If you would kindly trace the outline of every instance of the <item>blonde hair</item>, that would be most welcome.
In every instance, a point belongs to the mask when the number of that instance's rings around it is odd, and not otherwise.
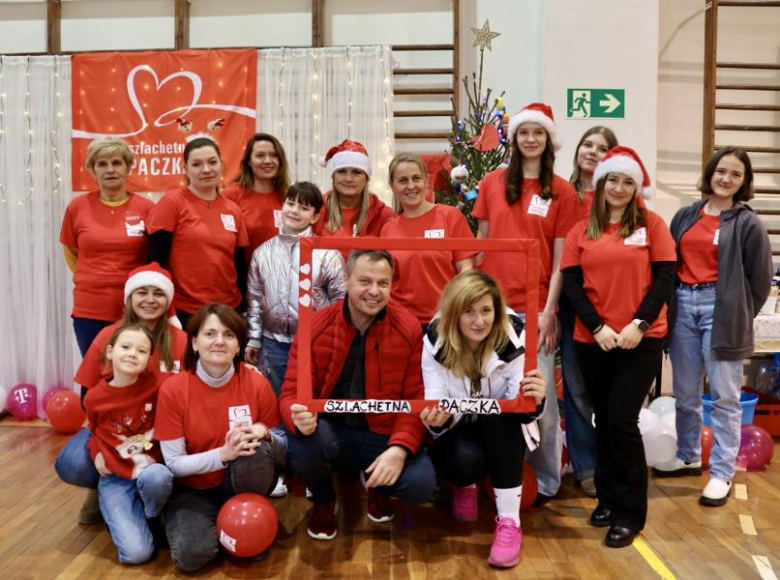
[[[610,215],[605,196],[605,184],[611,173],[607,173],[596,183],[594,200],[588,220],[586,231],[586,239],[595,240],[600,238],[605,228],[609,225]],[[635,230],[646,225],[646,211],[639,207],[637,197],[641,194],[637,183],[635,194],[624,211],[621,221],[621,227],[618,233],[618,238],[626,238],[632,235]]]
[[[341,210],[339,195],[333,183],[333,187],[325,202],[327,213],[326,227],[331,232],[337,232],[342,228]],[[366,185],[361,195],[361,203],[355,230],[353,234],[358,236],[367,219],[369,211],[371,194],[368,190],[368,177],[366,174]]]
[[[486,366],[492,352],[497,352],[503,349],[509,341],[509,322],[506,313],[505,299],[502,290],[490,276],[478,270],[469,270],[456,275],[444,288],[439,305],[441,316],[438,328],[439,340],[442,344],[441,364],[457,376],[475,380],[484,376]],[[486,295],[491,296],[495,315],[492,329],[476,351],[470,351],[467,347],[459,325],[460,317],[468,308]]]
[[[120,155],[124,161],[128,169],[132,167],[134,159],[133,153],[129,146],[124,140],[114,137],[101,137],[92,141],[89,145],[87,151],[86,168],[94,173],[94,166],[98,158]]]
[[[428,176],[427,166],[421,157],[412,153],[400,153],[393,158],[389,165],[389,176],[388,181],[392,190],[392,185],[395,171],[401,163],[412,163],[418,166],[423,176],[423,178],[427,180]],[[403,207],[394,192],[393,199],[393,209],[397,215],[403,213]]]

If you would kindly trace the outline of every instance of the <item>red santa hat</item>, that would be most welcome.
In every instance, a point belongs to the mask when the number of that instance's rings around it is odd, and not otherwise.
[[[651,184],[650,177],[637,152],[629,147],[621,146],[617,146],[612,148],[594,170],[593,179],[594,184],[604,178],[610,173],[622,173],[629,176],[635,181],[637,188],[637,192],[644,196],[649,195],[649,188]]]
[[[529,122],[540,124],[546,131],[555,151],[559,150],[564,146],[554,120],[553,112],[549,105],[542,103],[531,103],[510,118],[508,125],[509,142],[514,142],[516,132],[521,124]]]
[[[352,168],[359,169],[371,177],[371,163],[366,149],[362,143],[350,140],[344,140],[339,144],[329,149],[325,157],[320,160],[320,164],[328,169],[329,174],[332,176],[335,171],[344,168]]]
[[[148,286],[152,286],[162,290],[168,300],[168,319],[169,323],[179,328],[183,328],[176,315],[173,305],[174,287],[170,273],[155,262],[149,264],[139,267],[129,273],[124,289],[124,301],[126,302],[132,293],[137,289]]]

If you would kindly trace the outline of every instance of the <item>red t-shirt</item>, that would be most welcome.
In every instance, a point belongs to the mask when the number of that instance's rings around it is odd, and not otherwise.
[[[88,447],[93,461],[98,453],[102,453],[107,468],[114,474],[126,479],[136,479],[142,470],[150,464],[162,461],[159,444],[154,441],[154,426],[159,384],[154,373],[142,373],[134,384],[124,387],[115,387],[102,380],[86,394],[84,404],[92,433],[88,443]]]
[[[184,372],[169,378],[161,387],[157,417],[155,425],[155,437],[161,441],[175,440],[184,437],[188,454],[195,454],[209,451],[224,446],[226,433],[233,427],[263,422],[269,428],[279,424],[278,403],[270,384],[262,375],[241,365],[240,371],[236,373],[226,385],[216,388],[206,385],[194,373]],[[224,481],[225,469],[181,478],[181,483],[199,489],[214,488]]]
[[[437,310],[439,298],[444,287],[457,272],[456,263],[474,256],[477,252],[425,251],[392,251],[396,266],[392,289],[392,298],[404,306],[417,317],[421,324],[428,324]],[[457,209],[451,206],[438,204],[421,216],[410,218],[401,214],[388,221],[381,230],[380,237],[409,238],[464,238],[473,239],[473,234],[464,215]]]
[[[100,201],[99,192],[94,191],[74,198],[69,204],[64,215],[60,236],[61,244],[78,250],[77,267],[73,277],[74,291],[72,316],[99,320],[112,321],[121,317],[124,304],[124,287],[128,273],[148,261],[148,240],[146,232],[147,217],[154,206],[154,202],[131,193],[126,202],[118,206],[110,206]]]
[[[186,187],[166,193],[149,216],[148,230],[150,234],[162,230],[174,233],[169,262],[169,267],[175,286],[174,306],[188,313],[194,313],[207,303],[219,302],[236,308],[241,302],[242,298],[237,285],[237,275],[234,258],[236,247],[247,247],[249,242],[240,209],[236,204],[220,195],[213,201],[206,201],[199,198]]]
[[[503,167],[489,173],[483,178],[472,214],[476,218],[489,221],[489,239],[535,239],[540,241],[540,272],[539,311],[543,310],[546,304],[553,264],[553,249],[555,239],[564,238],[580,218],[577,196],[571,184],[556,175],[551,184],[553,195],[552,199],[544,200],[537,195],[541,190],[539,179],[525,179],[522,185],[521,198],[511,206],[506,200],[504,178],[507,168]],[[526,312],[525,279],[525,254],[486,252],[480,269],[500,282],[511,308],[517,312]]]
[[[90,389],[96,386],[101,379],[111,377],[112,373],[110,368],[106,368],[102,361],[102,357],[106,343],[116,329],[120,326],[121,322],[116,322],[100,331],[90,346],[82,361],[75,375],[74,380],[77,384]],[[169,324],[172,342],[172,354],[174,365],[174,371],[169,371],[163,367],[158,352],[154,352],[150,358],[147,369],[157,376],[160,383],[171,374],[178,373],[182,365],[187,343],[187,334],[180,329]]]
[[[585,220],[589,219],[590,213],[593,203],[595,196],[595,190],[591,190],[583,192],[583,198],[580,202],[580,217]]]
[[[684,233],[680,241],[680,260],[677,265],[677,275],[683,283],[696,284],[710,282],[716,282],[718,278],[718,247],[720,220],[720,216],[714,216],[706,214],[700,209],[701,218]]]
[[[675,243],[665,222],[655,213],[647,211],[647,226],[636,230],[632,236],[624,239],[617,236],[621,224],[609,224],[598,240],[587,240],[585,236],[587,221],[578,222],[567,238],[561,269],[579,265],[583,271],[585,292],[604,323],[618,333],[633,320],[638,309],[652,285],[652,273],[651,262],[676,260]],[[664,337],[667,331],[666,310],[665,305],[644,336],[654,338]],[[575,341],[596,343],[591,333],[577,317],[574,335]]]
[[[249,240],[249,246],[246,254],[247,262],[251,262],[252,252],[269,239],[277,235],[282,224],[282,214],[281,210],[284,202],[283,196],[278,192],[263,193],[247,189],[237,183],[233,183],[222,190],[221,194],[238,205],[243,217]]]

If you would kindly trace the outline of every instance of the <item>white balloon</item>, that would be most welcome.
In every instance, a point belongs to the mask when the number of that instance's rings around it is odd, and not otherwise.
[[[7,390],[1,385],[0,386],[0,414],[4,412],[6,409]]]
[[[675,410],[675,401],[674,397],[667,396],[663,396],[657,398],[650,403],[649,409],[655,413],[659,416],[662,416],[666,414]]]
[[[640,433],[644,436],[650,431],[656,427],[659,421],[659,417],[652,411],[646,408],[641,408],[639,415],[639,425]]]
[[[673,410],[665,414],[660,417],[660,424],[668,427],[672,429],[672,430],[676,430],[676,412],[677,411]]]
[[[675,429],[659,423],[656,427],[646,434],[643,438],[647,465],[652,466],[673,459],[677,451],[677,438]]]

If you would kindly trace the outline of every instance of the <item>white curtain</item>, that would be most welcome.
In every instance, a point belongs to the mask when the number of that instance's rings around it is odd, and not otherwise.
[[[386,201],[390,200],[387,169],[395,149],[394,142],[391,51],[387,46],[302,48],[264,49],[259,51],[258,66],[258,130],[276,135],[284,145],[294,180],[310,180],[326,190],[331,188],[329,176],[319,161],[331,147],[346,139],[358,141],[365,145],[372,163],[371,190]]]
[[[64,262],[58,238],[63,212],[70,199],[71,66],[69,57],[8,57],[0,57],[0,345],[0,383],[7,391],[20,382],[29,382],[37,386],[39,407],[45,391],[58,383],[70,386],[78,354],[69,316],[72,306],[71,276]]]

